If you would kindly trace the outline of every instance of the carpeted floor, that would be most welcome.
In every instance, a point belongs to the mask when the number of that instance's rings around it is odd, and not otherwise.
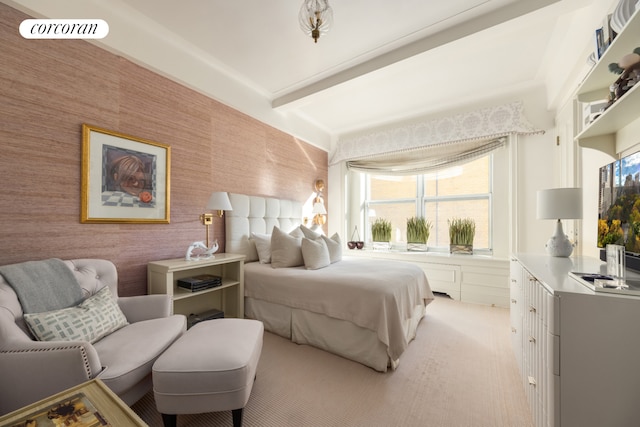
[[[298,345],[273,334],[265,333],[263,350],[253,391],[244,412],[244,427],[325,426],[347,427],[356,426],[487,427],[532,427],[533,423],[511,347],[508,310],[458,302],[439,296],[427,309],[427,314],[419,326],[417,336],[403,355],[398,370],[380,373],[359,364],[311,347]],[[178,416],[178,427],[232,426],[231,412]],[[150,393],[132,407],[151,427],[162,426],[161,418],[154,407],[153,395]]]

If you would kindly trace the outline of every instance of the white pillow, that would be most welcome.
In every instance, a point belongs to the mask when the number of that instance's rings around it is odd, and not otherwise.
[[[300,229],[304,236],[304,237],[315,240],[321,236],[321,233],[318,233],[312,230],[304,225],[300,225]]]
[[[251,232],[251,238],[254,242],[258,255],[260,263],[265,264],[271,263],[271,234],[266,234]],[[301,238],[305,236],[304,235],[300,228],[301,227],[297,227],[289,233],[292,236]]]
[[[329,238],[323,235],[321,237],[327,246],[330,259],[330,263],[334,263],[342,260],[342,245],[341,240],[338,233],[334,233],[331,238]]]
[[[277,227],[274,227],[271,237],[271,264],[273,268],[294,267],[304,265],[301,248],[301,242],[302,238],[293,236],[290,234],[286,234]]]
[[[271,263],[271,235],[267,234],[258,233],[252,232],[251,237],[255,244],[259,259],[259,262],[263,264]]]
[[[316,239],[302,238],[301,247],[305,268],[314,270],[326,267],[331,263],[328,249],[324,239],[320,238]]]
[[[42,313],[24,313],[24,319],[34,336],[41,341],[86,341],[93,343],[128,324],[126,318],[113,298],[109,288],[106,286],[98,292],[76,306]]]
[[[305,237],[305,235],[301,228],[303,226],[299,226],[295,228],[288,234],[294,237],[300,238]]]

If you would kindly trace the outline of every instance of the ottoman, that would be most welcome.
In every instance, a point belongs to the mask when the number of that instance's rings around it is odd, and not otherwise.
[[[262,348],[264,328],[262,322],[248,319],[225,318],[199,322],[186,332],[167,349],[155,362],[152,369],[153,388],[157,410],[162,414],[165,427],[176,426],[177,414],[192,414],[232,410],[233,426],[238,427],[242,425],[243,409],[249,398]]]

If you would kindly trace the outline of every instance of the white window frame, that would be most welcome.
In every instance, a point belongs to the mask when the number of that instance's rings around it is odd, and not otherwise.
[[[395,203],[415,203],[415,216],[425,216],[424,203],[439,201],[488,200],[488,248],[474,248],[474,253],[483,254],[493,254],[493,186],[493,179],[494,157],[493,153],[489,153],[489,166],[488,171],[489,189],[488,193],[465,194],[461,195],[433,196],[424,196],[424,174],[413,175],[417,181],[415,198],[406,198],[375,200],[371,200],[370,176],[382,175],[384,174],[361,173],[364,183],[364,217],[368,218],[370,208],[374,210],[376,205]],[[449,246],[429,246],[428,250],[434,252],[449,252]],[[370,239],[370,230],[366,225],[362,235],[366,242]],[[394,249],[404,249],[395,246]]]

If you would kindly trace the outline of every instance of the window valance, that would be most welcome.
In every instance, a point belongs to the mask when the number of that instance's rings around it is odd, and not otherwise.
[[[416,166],[417,159],[433,164],[451,165],[461,160],[469,160],[473,152],[492,150],[504,144],[504,137],[511,135],[531,135],[545,132],[536,128],[524,117],[522,101],[482,109],[452,116],[414,123],[377,131],[364,135],[341,139],[331,157],[329,164],[333,165],[345,161],[353,168],[362,167],[366,168],[372,166],[363,161],[385,162],[388,166],[393,163],[394,167],[404,167],[403,163],[408,162],[405,173]]]
[[[505,145],[507,137],[501,137],[482,141],[475,140],[441,144],[371,157],[359,160],[353,160],[347,161],[347,167],[352,170],[369,173],[392,175],[409,175],[422,174],[463,164],[483,156]]]

